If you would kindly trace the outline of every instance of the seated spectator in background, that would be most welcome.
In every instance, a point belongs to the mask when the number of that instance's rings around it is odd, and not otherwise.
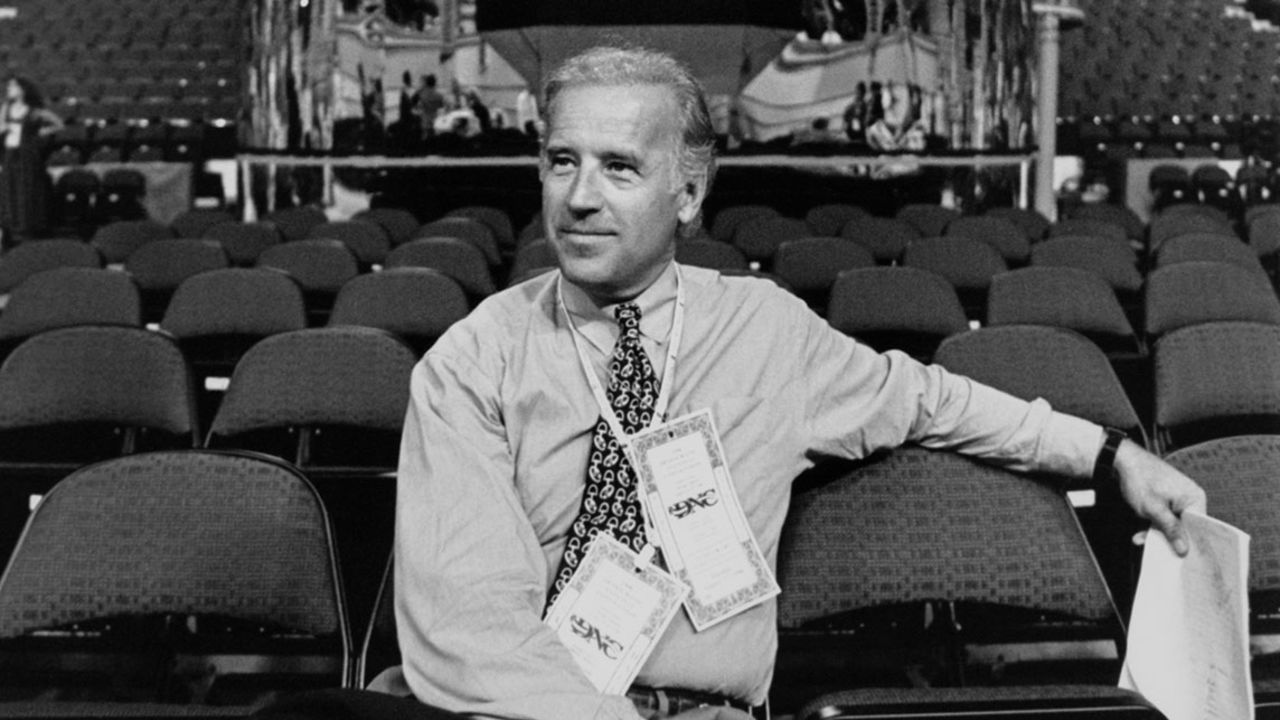
[[[913,115],[910,89],[906,84],[892,82],[885,85],[880,97],[872,99],[882,104],[883,114],[867,128],[867,137],[869,145],[874,149],[886,151],[923,151],[926,147],[926,130],[922,118]]]
[[[768,281],[675,264],[676,239],[701,227],[701,207],[714,175],[714,130],[701,87],[689,71],[669,56],[650,51],[597,48],[570,59],[549,75],[545,92],[547,124],[540,165],[545,229],[560,268],[491,297],[446,333],[414,368],[398,473],[394,602],[404,665],[381,676],[374,686],[464,714],[501,718],[635,720],[684,714],[689,720],[746,719],[767,697],[777,647],[776,604],[769,589],[793,479],[823,456],[856,459],[909,442],[966,453],[1006,467],[1078,477],[1113,471],[1128,502],[1187,553],[1178,515],[1189,508],[1204,510],[1204,494],[1195,483],[1138,445],[1091,423],[1055,412],[1042,399],[1029,403],[893,351],[881,355],[834,329],[797,298]],[[751,552],[749,602],[725,601],[721,621],[699,631],[683,612],[657,637],[632,686],[603,694],[575,659],[612,657],[595,627],[568,619],[566,640],[543,619],[568,583],[604,582],[605,572],[580,579],[575,570],[600,542],[627,560],[605,567],[618,584],[639,569],[708,549],[651,528],[691,516],[688,502],[643,509],[626,444],[634,433],[656,426],[656,443],[701,426],[680,451],[685,462],[665,481],[687,483],[690,468],[703,468],[702,484],[722,452],[741,506],[736,522],[698,526],[742,561]],[[601,592],[608,615],[633,614],[640,595]],[[750,541],[723,537],[730,526]],[[565,644],[586,637],[577,655]]]
[[[466,94],[466,104],[476,119],[478,132],[483,135],[489,133],[493,128],[490,110],[481,100],[477,90],[471,89]]]
[[[0,173],[0,228],[4,228],[2,241],[5,247],[12,246],[16,238],[38,236],[46,230],[49,221],[51,185],[44,163],[44,138],[58,131],[65,125],[57,114],[46,108],[42,94],[33,82],[24,77],[14,76],[7,80],[4,105],[0,110],[0,132],[4,137],[3,169]]]

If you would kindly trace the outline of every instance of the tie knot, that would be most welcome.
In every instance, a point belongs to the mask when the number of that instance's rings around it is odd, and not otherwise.
[[[615,316],[618,322],[622,334],[630,338],[638,338],[641,311],[636,303],[624,303],[615,308]]]

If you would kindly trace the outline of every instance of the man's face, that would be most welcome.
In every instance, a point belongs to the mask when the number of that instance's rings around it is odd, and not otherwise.
[[[550,113],[551,122],[541,164],[543,206],[547,235],[556,253],[563,276],[602,302],[630,299],[651,285],[673,256],[678,223],[693,221],[702,199],[702,184],[684,181],[676,166],[677,139],[680,130],[676,101],[669,87],[645,86],[581,86],[567,88],[557,95]]]

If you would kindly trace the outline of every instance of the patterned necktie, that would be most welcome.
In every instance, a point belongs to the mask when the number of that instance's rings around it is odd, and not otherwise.
[[[603,415],[597,422],[592,435],[585,490],[578,516],[572,525],[562,559],[548,596],[547,609],[567,584],[585,554],[589,541],[603,530],[637,553],[645,544],[645,527],[636,488],[634,471]],[[610,375],[606,395],[625,432],[631,434],[649,427],[659,392],[659,381],[639,339],[640,310],[635,303],[624,303],[614,311],[621,330],[610,363]]]

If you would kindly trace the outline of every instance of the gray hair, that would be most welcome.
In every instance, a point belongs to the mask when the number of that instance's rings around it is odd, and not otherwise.
[[[555,97],[564,89],[576,86],[619,86],[652,85],[668,87],[674,92],[679,112],[681,131],[677,141],[677,166],[685,180],[703,178],[708,192],[716,171],[714,149],[716,139],[702,85],[687,67],[668,54],[643,48],[624,48],[603,46],[589,49],[566,60],[549,75],[544,84],[543,93],[547,124],[551,124]]]

